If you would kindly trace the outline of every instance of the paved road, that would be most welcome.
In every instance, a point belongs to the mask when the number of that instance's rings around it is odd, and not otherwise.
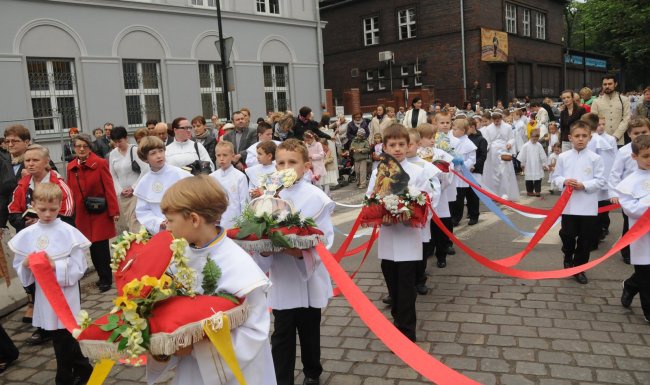
[[[531,281],[507,278],[484,268],[459,251],[456,256],[449,256],[446,269],[429,268],[431,293],[418,297],[418,345],[446,364],[484,384],[549,385],[626,384],[650,385],[650,326],[644,323],[638,298],[629,311],[619,305],[621,282],[632,270],[615,256],[588,273],[590,284],[583,286],[570,279]],[[321,378],[323,385],[411,385],[428,383],[393,354],[369,331],[343,298],[335,298],[325,310],[322,325],[322,356],[325,372]],[[0,377],[0,384],[53,384],[55,366],[52,347],[28,347],[24,342],[31,333],[29,326],[20,323],[21,314],[16,312],[3,319],[2,323],[21,351],[20,360]],[[497,259],[521,251],[527,242],[488,213],[483,213],[479,225],[470,227],[462,224],[456,231],[460,238],[481,253]],[[553,229],[519,267],[532,270],[558,269],[562,262],[557,229]],[[391,316],[381,301],[386,291],[374,251],[356,279],[357,284],[386,316]],[[92,285],[93,276],[83,280],[84,300],[82,306],[96,316],[108,310],[114,294],[100,295]],[[106,385],[143,384],[144,369],[140,368],[115,367]],[[348,230],[356,216],[356,210],[339,207],[333,220],[342,233]],[[345,203],[359,203],[361,191],[348,187],[333,193],[335,200]],[[509,212],[510,217],[523,228],[532,231],[539,222]],[[523,203],[542,207],[551,207],[558,196],[546,196],[544,200],[525,198]],[[591,257],[601,256],[618,237],[611,235]],[[356,267],[359,259],[351,258],[342,263],[348,271]],[[621,222],[618,214],[612,214],[612,229],[620,230]],[[297,371],[297,381],[302,381],[302,375]],[[337,246],[344,237],[337,235]]]

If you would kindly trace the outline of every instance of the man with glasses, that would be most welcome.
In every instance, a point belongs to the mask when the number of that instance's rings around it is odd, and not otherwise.
[[[630,103],[629,98],[621,96],[619,92],[616,91],[617,83],[614,75],[605,75],[602,79],[602,88],[603,94],[596,99],[592,104],[591,108],[591,112],[595,114],[602,114],[606,117],[605,131],[616,138],[618,146],[620,147],[629,142],[629,137],[626,137],[627,125],[630,118]]]
[[[183,117],[178,117],[171,123],[174,130],[174,141],[166,147],[166,155],[167,163],[181,168],[191,164],[196,160],[209,162],[211,170],[215,170],[214,165],[207,151],[203,145],[190,139],[192,135],[192,126],[187,118]]]

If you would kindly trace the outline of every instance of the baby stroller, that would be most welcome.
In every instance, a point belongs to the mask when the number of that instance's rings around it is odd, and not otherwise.
[[[339,168],[339,178],[338,182],[340,187],[343,187],[354,181],[354,163],[349,151],[343,150],[339,157],[338,170]]]

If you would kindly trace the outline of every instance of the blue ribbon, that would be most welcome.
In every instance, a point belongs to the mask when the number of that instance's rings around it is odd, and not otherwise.
[[[527,232],[522,230],[511,221],[495,203],[494,201],[473,187],[470,186],[475,193],[478,197],[481,202],[493,213],[503,221],[504,223],[523,236],[528,237],[532,237],[535,233]],[[460,166],[461,172],[465,178],[466,178],[476,185],[481,185],[475,179],[471,173],[464,164]]]

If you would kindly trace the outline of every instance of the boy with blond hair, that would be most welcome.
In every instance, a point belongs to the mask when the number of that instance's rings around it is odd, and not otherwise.
[[[247,204],[249,199],[248,181],[245,174],[233,166],[233,162],[235,158],[234,146],[230,141],[222,140],[215,146],[215,154],[217,162],[217,170],[209,175],[217,181],[228,194],[228,207],[221,217],[220,225],[228,230],[233,227],[237,218],[241,215]]]

